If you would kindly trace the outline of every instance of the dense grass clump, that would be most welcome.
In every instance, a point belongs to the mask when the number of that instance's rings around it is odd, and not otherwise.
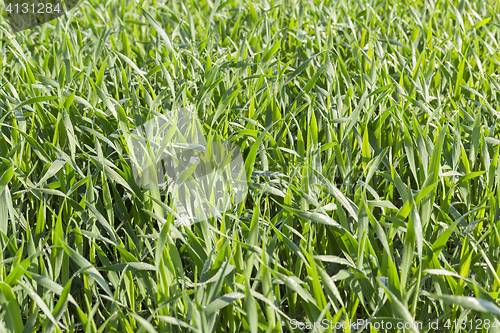
[[[414,331],[499,332],[500,257],[500,108],[499,1],[382,0],[213,1],[85,0],[66,16],[34,29],[12,34],[5,19],[0,21],[0,331],[117,332],[301,332],[296,322],[328,322],[328,328],[316,327],[316,331],[327,331],[363,320],[365,325],[352,326],[337,331],[380,331],[372,324],[391,323],[390,332],[398,332],[397,323],[413,324]],[[240,146],[249,182],[247,198],[222,216],[188,226],[177,226],[170,196],[141,188],[135,180],[130,159],[130,132],[156,115],[188,105],[196,108],[205,136]]]

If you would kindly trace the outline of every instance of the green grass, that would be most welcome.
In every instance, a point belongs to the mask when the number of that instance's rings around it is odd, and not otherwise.
[[[500,1],[373,0],[367,1],[267,1],[211,0],[162,2],[119,0],[85,1],[63,18],[37,28],[12,35],[5,19],[0,26],[0,331],[115,332],[287,332],[293,328],[289,321],[316,322],[324,319],[337,323],[367,319],[376,322],[422,322],[421,332],[434,331],[427,326],[436,320],[443,332],[499,332],[479,322],[499,318],[500,258],[500,102]],[[246,200],[219,218],[176,228],[169,196],[140,188],[134,179],[126,137],[155,113],[195,104],[206,136],[241,146],[249,182]],[[461,329],[460,320],[467,320],[466,329]]]

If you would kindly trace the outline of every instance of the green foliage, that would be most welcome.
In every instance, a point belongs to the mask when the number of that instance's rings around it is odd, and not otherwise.
[[[466,332],[454,320],[492,320],[500,315],[500,202],[499,47],[500,1],[381,0],[207,1],[158,2],[122,0],[84,1],[66,16],[38,28],[12,35],[5,20],[0,24],[0,331],[115,332],[293,332],[291,322],[355,322],[360,319],[424,323],[421,331],[431,331],[428,323],[438,321],[441,329],[451,320],[450,332]],[[134,179],[129,156],[131,132],[156,113],[194,104],[206,135],[241,146],[250,187],[246,200],[223,216],[189,226],[176,227],[171,201],[164,193],[141,189]],[[494,328],[481,327],[475,331],[494,332]]]

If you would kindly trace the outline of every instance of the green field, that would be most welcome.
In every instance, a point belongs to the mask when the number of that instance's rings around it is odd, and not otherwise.
[[[85,0],[63,17],[41,26],[14,34],[4,16],[0,20],[0,332],[309,332],[306,323],[318,323],[315,332],[500,332],[500,175],[500,0],[371,0],[213,1]],[[176,209],[168,193],[140,187],[132,171],[130,133],[157,114],[194,105],[205,137],[240,146],[249,187],[245,200],[219,216],[188,226],[176,224]]]

